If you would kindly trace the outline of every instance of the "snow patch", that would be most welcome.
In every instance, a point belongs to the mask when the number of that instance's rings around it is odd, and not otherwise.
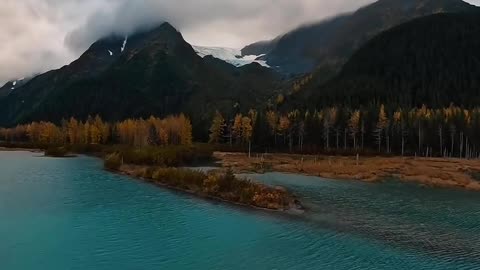
[[[17,81],[13,81],[12,85],[15,86],[17,83]]]
[[[108,50],[108,51],[111,57],[112,55],[113,57],[113,52],[110,50]]]
[[[128,39],[128,36],[126,36],[122,46],[121,48],[121,52],[123,52],[125,50]]]
[[[221,47],[213,47],[193,46],[196,53],[202,58],[208,55],[210,55],[214,57],[225,61],[237,67],[240,67],[255,62],[265,67],[271,67],[264,61],[260,60],[256,60],[263,55],[252,55],[242,56],[240,49],[227,48]]]

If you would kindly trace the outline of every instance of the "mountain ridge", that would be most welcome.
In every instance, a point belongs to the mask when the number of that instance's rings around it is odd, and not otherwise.
[[[266,61],[269,66],[277,67],[279,71],[288,74],[298,74],[311,72],[319,65],[335,63],[343,64],[353,52],[368,40],[381,32],[416,18],[437,13],[450,12],[467,12],[478,10],[478,8],[461,0],[379,0],[352,13],[345,14],[315,23],[305,25],[282,35],[269,42],[252,43],[241,50],[247,53],[253,51],[266,55],[261,59]]]
[[[213,102],[219,110],[232,111],[237,103],[246,108],[255,106],[269,98],[277,89],[276,85],[280,78],[275,72],[255,63],[238,68],[223,61],[212,57],[201,58],[174,27],[166,22],[153,30],[130,36],[123,52],[118,53],[126,38],[114,36],[101,39],[93,44],[85,53],[69,65],[37,76],[5,97],[0,99],[0,125],[8,125],[46,119],[57,122],[64,118],[73,116],[81,119],[97,113],[107,120],[117,120],[129,117],[147,117],[151,115],[163,116],[168,114],[187,113],[198,123],[207,120],[214,111]]]
[[[388,30],[375,37],[357,50],[338,73],[331,79],[320,85],[310,83],[297,93],[288,96],[287,103],[289,108],[316,108],[328,106],[345,106],[355,108],[373,106],[384,104],[392,108],[400,107],[405,108],[420,107],[424,105],[435,108],[442,108],[447,107],[451,104],[468,108],[477,107],[480,101],[480,42],[480,14],[462,14],[445,13],[430,15],[416,19]]]

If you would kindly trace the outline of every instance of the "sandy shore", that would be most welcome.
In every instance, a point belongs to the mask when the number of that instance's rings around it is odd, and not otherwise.
[[[434,158],[390,157],[360,157],[357,163],[356,157],[337,157],[278,154],[256,155],[250,159],[243,153],[232,153],[216,152],[215,156],[223,167],[230,167],[238,173],[274,171],[301,174],[333,179],[369,181],[369,182],[378,181],[393,177],[403,181],[414,182],[427,186],[449,188],[460,188],[469,190],[480,191],[480,181],[475,179],[477,174],[480,178],[480,160],[469,160]]]

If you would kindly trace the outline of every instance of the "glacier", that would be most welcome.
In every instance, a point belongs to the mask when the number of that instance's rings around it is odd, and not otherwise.
[[[235,66],[240,67],[255,62],[265,67],[271,67],[265,62],[267,61],[259,60],[257,59],[260,57],[264,55],[251,55],[241,56],[241,50],[239,49],[220,47],[192,46],[196,53],[202,58],[209,55],[222,60]]]

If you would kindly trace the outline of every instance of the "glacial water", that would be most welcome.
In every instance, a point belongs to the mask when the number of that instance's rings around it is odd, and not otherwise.
[[[241,208],[203,200],[184,194],[163,189],[126,177],[102,171],[102,161],[87,157],[64,159],[47,158],[27,152],[0,152],[0,269],[13,270],[47,269],[51,270],[80,269],[323,269],[480,269],[480,194],[454,190],[429,189],[393,182],[381,184],[370,184],[351,181],[333,181],[316,178],[275,173],[255,176],[256,180],[275,185],[284,185],[299,195],[309,211],[300,218]]]

